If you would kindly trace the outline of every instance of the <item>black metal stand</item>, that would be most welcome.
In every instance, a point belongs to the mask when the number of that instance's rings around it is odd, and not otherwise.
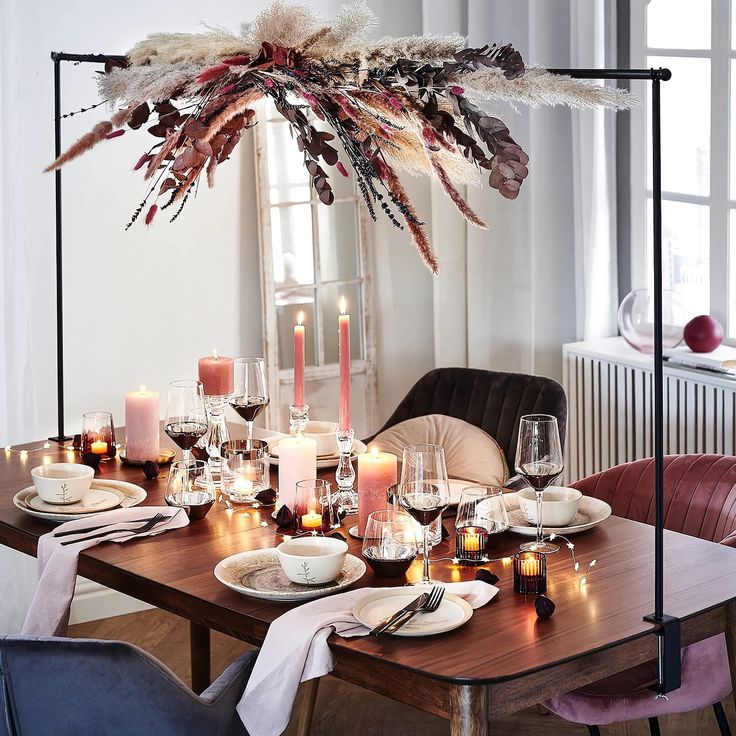
[[[653,175],[653,255],[654,277],[654,368],[655,512],[655,580],[654,613],[644,618],[657,626],[658,644],[659,680],[656,690],[661,696],[680,687],[680,620],[664,613],[664,546],[663,415],[662,281],[661,113],[660,98],[660,83],[671,78],[670,69],[655,69],[549,69],[550,72],[580,79],[613,80],[644,80],[652,83],[652,153]],[[58,436],[50,439],[61,441],[66,439],[64,428],[63,306],[62,291],[62,221],[61,172],[56,170],[56,276],[57,298],[57,396]],[[124,60],[124,56],[100,54],[75,54],[52,52],[51,57],[54,64],[55,126],[55,149],[57,158],[61,152],[61,118],[60,61],[68,61],[79,63],[104,63],[111,59]]]

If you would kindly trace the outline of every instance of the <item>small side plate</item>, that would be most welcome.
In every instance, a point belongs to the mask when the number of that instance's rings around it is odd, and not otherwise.
[[[448,632],[463,626],[473,616],[473,609],[465,600],[453,594],[445,593],[439,608],[436,612],[418,614],[407,624],[398,630],[393,636],[411,637],[430,636]],[[407,605],[426,589],[419,586],[410,586],[379,591],[360,600],[353,608],[353,614],[357,620],[370,629]]]
[[[114,489],[103,489],[92,486],[83,499],[77,502],[61,505],[49,503],[39,497],[37,493],[29,494],[24,501],[28,507],[36,511],[64,514],[65,516],[77,514],[86,514],[108,510],[120,506],[125,497],[123,493]]]

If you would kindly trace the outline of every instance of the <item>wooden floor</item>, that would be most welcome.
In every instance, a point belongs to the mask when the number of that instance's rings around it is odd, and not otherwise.
[[[322,681],[311,736],[330,736],[347,732],[352,736],[447,736],[448,722],[331,678]],[[189,627],[186,621],[156,609],[69,627],[71,636],[122,640],[138,645],[158,658],[189,685]],[[523,733],[538,736],[588,736],[584,727],[566,723],[552,714],[543,715],[531,708],[493,724],[492,736],[518,736]],[[717,736],[718,732],[711,708],[697,713],[661,718],[662,736]],[[214,633],[212,639],[212,678],[217,676],[248,646],[225,635]],[[633,722],[601,728],[603,736],[649,736],[647,722]],[[726,704],[729,721],[736,732],[736,720],[731,697]],[[294,734],[293,723],[287,731],[287,735]]]

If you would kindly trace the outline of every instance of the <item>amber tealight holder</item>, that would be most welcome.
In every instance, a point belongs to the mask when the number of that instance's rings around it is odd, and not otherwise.
[[[338,505],[337,500],[331,492],[331,487],[329,482],[323,479],[309,479],[296,482],[296,495],[295,510],[297,533],[327,533],[339,527]]]
[[[522,594],[541,594],[546,592],[546,554],[528,551],[515,554],[513,558],[514,584],[514,592]]]
[[[476,526],[463,526],[456,529],[456,557],[461,564],[470,565],[479,565],[486,561],[486,549],[488,541],[488,532],[484,527]]]
[[[113,421],[111,412],[87,412],[83,416],[81,439],[81,452],[82,456],[89,453],[99,456],[101,461],[107,461],[115,457],[117,451],[116,447]]]

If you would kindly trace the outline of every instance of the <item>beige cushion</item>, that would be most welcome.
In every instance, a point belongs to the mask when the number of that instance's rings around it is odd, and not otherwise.
[[[508,478],[509,473],[504,454],[496,441],[483,430],[462,420],[439,414],[432,414],[406,420],[389,428],[375,437],[371,444],[383,451],[391,452],[401,458],[404,447],[411,444],[428,443],[444,446],[447,466],[449,476],[488,485],[502,485]]]

